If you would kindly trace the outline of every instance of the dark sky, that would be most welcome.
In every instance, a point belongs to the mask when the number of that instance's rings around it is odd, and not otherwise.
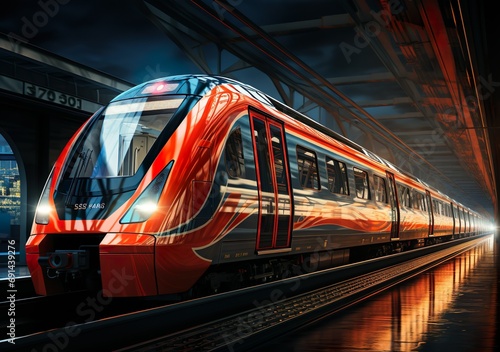
[[[50,51],[66,58],[102,71],[122,79],[135,83],[166,75],[199,72],[198,68],[177,48],[163,32],[143,16],[131,0],[17,0],[2,3],[2,11],[0,15],[0,33],[13,34],[31,44]]]

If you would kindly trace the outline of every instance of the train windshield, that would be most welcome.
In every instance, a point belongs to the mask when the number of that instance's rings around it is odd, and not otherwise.
[[[184,97],[176,96],[151,96],[110,103],[86,133],[82,142],[72,159],[72,168],[67,171],[69,178],[101,178],[134,176],[147,154],[182,102]]]

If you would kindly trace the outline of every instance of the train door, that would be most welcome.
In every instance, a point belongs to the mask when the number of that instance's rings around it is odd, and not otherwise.
[[[468,233],[469,227],[468,214],[466,209],[464,207],[463,211],[464,223],[464,231],[462,231],[466,234]]]
[[[394,174],[390,173],[391,172],[386,171],[386,175],[388,180],[389,188],[389,193],[391,209],[391,239],[399,239],[400,216],[400,212],[398,198],[396,188],[396,184]]]
[[[457,210],[458,226],[458,230],[457,234],[460,235],[462,231],[462,224],[461,211],[460,206],[457,205]]]
[[[432,200],[431,196],[430,191],[426,190],[426,197],[428,213],[429,217],[428,236],[430,236],[434,234],[434,214]]]
[[[259,206],[259,214],[256,251],[279,250],[289,250],[291,242],[292,220],[292,194],[285,143],[284,128],[283,124],[267,117],[250,110],[254,155],[258,188]]]
[[[451,201],[450,203],[451,213],[451,217],[453,220],[453,231],[451,232],[452,236],[455,236],[456,230],[457,229],[455,229],[457,225],[456,224],[455,211],[455,207]]]
[[[470,231],[471,233],[475,233],[476,231],[476,219],[474,215],[475,214],[469,213],[470,223]]]

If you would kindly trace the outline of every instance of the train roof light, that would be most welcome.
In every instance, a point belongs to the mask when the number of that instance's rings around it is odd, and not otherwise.
[[[141,92],[141,94],[160,94],[174,91],[178,88],[179,84],[177,83],[167,82],[163,81],[160,81],[149,84],[146,85]]]

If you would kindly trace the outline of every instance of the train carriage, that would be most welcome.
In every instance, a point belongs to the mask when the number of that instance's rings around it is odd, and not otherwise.
[[[31,235],[26,246],[27,261],[37,293],[46,295],[90,287],[101,288],[105,296],[123,297],[208,292],[282,278],[301,271],[325,268],[415,247],[481,231],[473,225],[478,215],[361,147],[250,86],[223,77],[188,75],[168,77],[144,83],[118,96],[107,106],[94,114],[69,142],[56,162],[40,199]]]

